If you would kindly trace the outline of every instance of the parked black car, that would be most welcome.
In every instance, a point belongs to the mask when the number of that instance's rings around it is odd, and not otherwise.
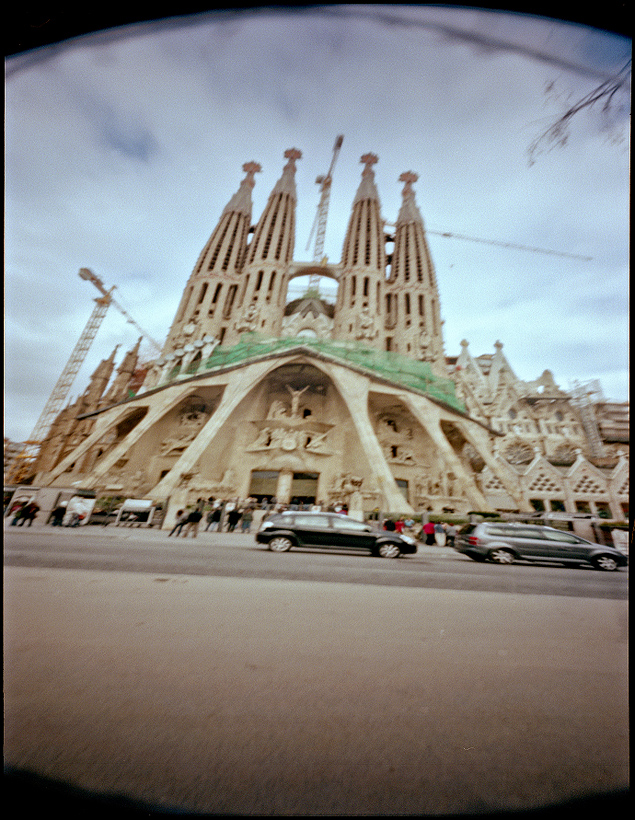
[[[267,517],[256,534],[256,540],[267,545],[270,550],[276,552],[284,552],[294,547],[303,547],[325,549],[359,549],[383,558],[396,558],[403,554],[412,554],[417,552],[417,543],[415,539],[395,532],[384,531],[337,513],[315,512],[283,512]]]
[[[455,543],[455,550],[477,561],[489,561],[501,564],[510,564],[518,560],[537,562],[561,563],[570,565],[590,564],[599,570],[614,571],[628,564],[628,558],[617,549],[588,541],[572,533],[545,526],[515,523],[501,523],[491,522],[470,525],[461,531]]]

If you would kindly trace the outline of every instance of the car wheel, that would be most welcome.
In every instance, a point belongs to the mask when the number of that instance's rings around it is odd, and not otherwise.
[[[289,538],[283,537],[274,537],[269,541],[268,548],[270,551],[279,552],[285,552],[290,550],[293,544]]]
[[[514,563],[515,559],[514,554],[510,550],[502,548],[498,548],[490,551],[488,558],[495,563],[504,564],[510,564]]]
[[[395,558],[400,557],[401,551],[398,545],[394,543],[389,542],[379,545],[377,552],[380,557],[385,558]]]
[[[618,570],[619,566],[618,562],[610,555],[599,555],[593,559],[593,564],[596,569],[606,571],[614,571]]]

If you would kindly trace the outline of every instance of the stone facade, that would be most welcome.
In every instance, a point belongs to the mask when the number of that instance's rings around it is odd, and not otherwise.
[[[36,482],[45,486],[80,485],[95,492],[168,501],[167,527],[176,509],[201,498],[275,498],[281,502],[346,503],[357,516],[378,508],[386,512],[501,510],[527,512],[534,509],[584,511],[622,519],[628,505],[627,412],[623,405],[597,405],[591,414],[555,383],[549,370],[534,382],[519,381],[496,341],[494,354],[472,357],[465,341],[458,357],[445,356],[437,281],[414,191],[415,173],[403,173],[403,202],[392,234],[386,234],[372,168],[378,157],[364,154],[361,182],[354,200],[340,263],[318,265],[294,260],[296,194],[294,176],[300,151],[289,149],[283,171],[256,225],[251,225],[251,192],[259,165],[253,161],[242,166],[247,175],[224,210],[187,283],[160,357],[139,374],[138,345],[124,360],[109,388],[115,354],[101,364],[82,399],[59,414],[38,457]],[[289,281],[311,273],[327,276],[339,284],[334,306],[314,294],[288,302]]]

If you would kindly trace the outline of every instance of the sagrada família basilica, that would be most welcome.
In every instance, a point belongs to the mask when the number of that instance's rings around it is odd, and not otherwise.
[[[293,148],[257,222],[253,225],[251,194],[260,165],[252,161],[243,166],[245,177],[225,207],[188,280],[159,358],[141,367],[138,343],[116,369],[114,353],[97,368],[84,394],[57,417],[39,453],[34,484],[43,487],[80,486],[97,494],[160,500],[169,509],[163,526],[169,526],[176,510],[207,497],[347,504],[351,514],[484,511],[528,512],[534,510],[593,513],[621,520],[628,512],[628,438],[624,405],[590,403],[558,387],[548,369],[532,383],[518,380],[497,341],[491,354],[473,356],[465,340],[457,356],[445,355],[437,280],[414,190],[415,173],[402,173],[403,201],[390,234],[382,214],[373,169],[378,157],[366,153],[339,261],[298,262],[294,257],[296,198],[295,174],[300,152]],[[289,282],[300,277],[328,277],[338,285],[334,305],[310,289],[300,298],[289,299]]]

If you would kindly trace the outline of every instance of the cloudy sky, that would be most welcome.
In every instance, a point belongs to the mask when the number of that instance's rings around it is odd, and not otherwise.
[[[93,309],[97,290],[77,276],[82,266],[93,270],[143,329],[163,342],[196,258],[243,176],[242,163],[254,159],[263,166],[253,193],[255,222],[282,170],[286,148],[299,147],[296,259],[311,259],[307,245],[319,198],[316,176],[327,172],[336,135],[345,135],[333,182],[325,251],[337,262],[366,151],[380,156],[375,169],[384,220],[395,221],[401,200],[400,174],[410,169],[420,175],[415,187],[438,277],[447,355],[457,355],[465,337],[473,355],[492,352],[498,339],[518,377],[531,381],[550,368],[558,384],[599,379],[607,398],[628,399],[628,263],[629,207],[628,98],[618,95],[607,116],[597,106],[574,117],[566,146],[540,152],[529,162],[529,147],[564,111],[625,65],[630,57],[631,39],[594,28],[533,16],[453,7],[355,5],[206,13],[120,27],[15,55],[6,60],[5,315],[5,436],[17,441],[28,438]],[[120,344],[118,359],[137,341],[137,331],[111,306],[68,398],[82,393],[96,365]],[[439,236],[445,232],[494,243]]]

